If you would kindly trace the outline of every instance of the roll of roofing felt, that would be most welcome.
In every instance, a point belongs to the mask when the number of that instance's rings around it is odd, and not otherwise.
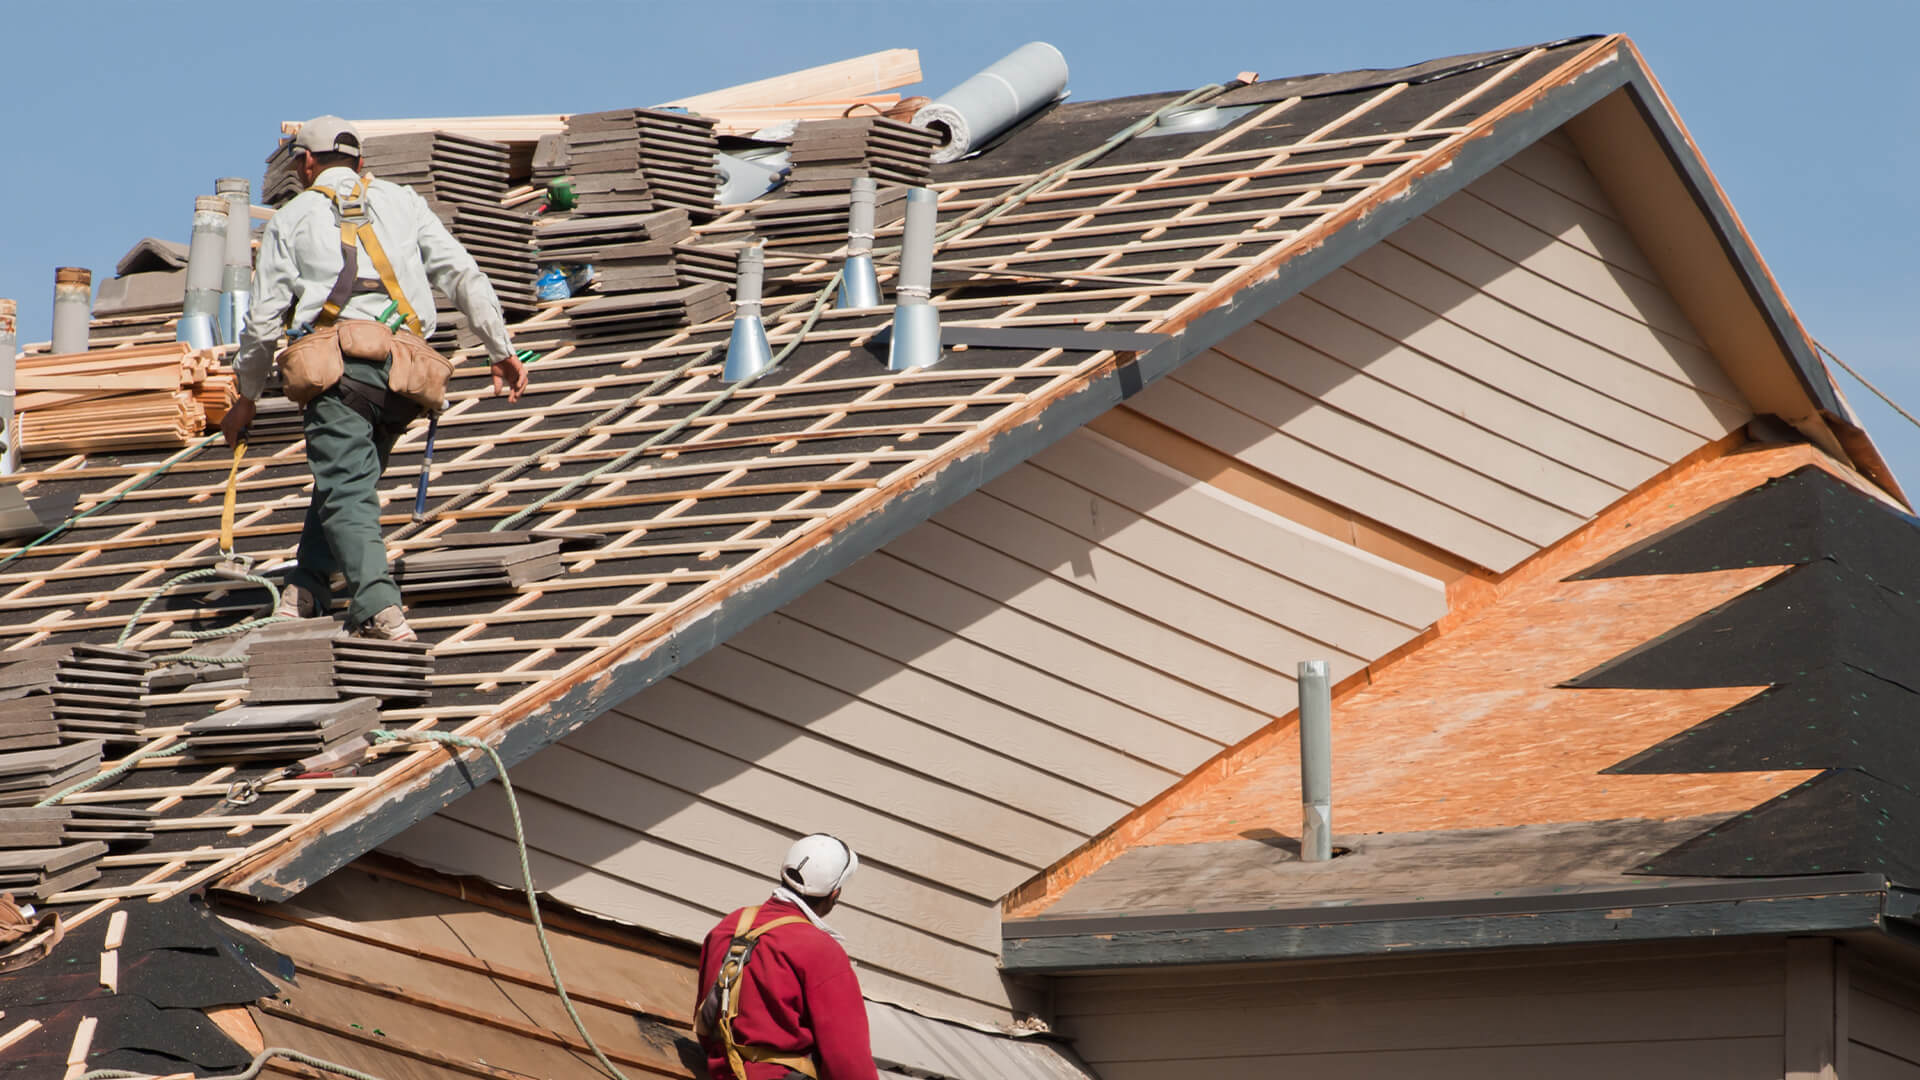
[[[912,124],[941,134],[945,143],[931,155],[935,163],[951,162],[992,140],[1040,108],[1064,95],[1069,73],[1065,57],[1056,47],[1044,42],[1031,42],[1019,48],[922,107],[914,116]]]

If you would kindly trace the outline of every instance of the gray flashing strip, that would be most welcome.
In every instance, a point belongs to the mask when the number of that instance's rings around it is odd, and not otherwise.
[[[1273,277],[1250,285],[1173,336],[1126,334],[1160,341],[1144,353],[1128,346],[1136,358],[1051,401],[1032,421],[945,465],[929,480],[912,486],[801,554],[767,577],[726,597],[710,613],[673,632],[643,657],[616,664],[567,689],[547,707],[508,726],[496,749],[510,767],[681,668],[740,631],[1132,396],[1317,281],[1393,231],[1439,204],[1631,79],[1646,80],[1636,65],[1605,62],[1541,95],[1532,106],[1501,121],[1487,136],[1464,143],[1448,165],[1411,180],[1405,193],[1336,231],[1318,246],[1280,264]],[[285,900],[494,777],[489,761],[450,761],[403,789],[383,793],[381,800],[354,818],[308,840],[263,875],[242,880],[239,887],[263,901]],[[1092,345],[1084,331],[1052,331],[1045,347],[1061,347],[1060,338]]]
[[[1889,892],[1885,879],[1869,873],[1578,894],[1569,897],[1477,900],[1153,917],[1009,921],[1005,926],[1002,967],[1007,973],[1048,974],[1163,966],[1311,959],[1499,948],[1777,934],[1830,933],[1885,930]]]
[[[1076,352],[1145,352],[1165,343],[1170,337],[1166,334],[1123,331],[1085,330],[1068,327],[1003,327],[961,326],[942,326],[941,338],[943,346],[965,345],[970,347],[1020,349],[1060,349]],[[863,348],[885,361],[893,329],[890,325],[871,337]]]

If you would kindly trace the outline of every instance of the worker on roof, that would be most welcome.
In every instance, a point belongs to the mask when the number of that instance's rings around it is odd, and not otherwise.
[[[829,834],[812,834],[795,842],[781,865],[780,884],[765,903],[733,911],[708,933],[702,947],[695,1030],[706,1053],[712,1080],[877,1080],[864,1002],[855,973],[838,934],[822,920],[839,900],[843,886],[859,864],[847,843]]]
[[[221,422],[228,446],[237,445],[254,417],[283,333],[295,339],[278,357],[285,394],[302,406],[307,453],[315,484],[293,568],[274,614],[289,617],[322,616],[331,606],[330,576],[338,569],[351,593],[347,627],[363,636],[404,641],[416,636],[405,620],[379,528],[378,483],[395,441],[423,410],[441,408],[451,364],[424,343],[436,328],[434,287],[461,310],[491,357],[494,392],[517,402],[529,379],[510,342],[498,297],[477,264],[412,189],[363,174],[360,136],[351,123],[329,115],[304,123],[292,142],[297,170],[307,189],[278,209],[262,233],[252,285],[252,301],[233,366],[240,397]]]

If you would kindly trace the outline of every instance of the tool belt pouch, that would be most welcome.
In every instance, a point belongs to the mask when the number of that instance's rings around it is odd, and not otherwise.
[[[339,339],[335,326],[313,331],[295,341],[280,353],[278,359],[285,396],[295,404],[303,406],[339,382],[343,372],[343,362]]]
[[[428,412],[438,412],[444,407],[447,386],[454,364],[420,338],[407,331],[392,334],[392,357],[388,375],[389,389],[412,401]]]

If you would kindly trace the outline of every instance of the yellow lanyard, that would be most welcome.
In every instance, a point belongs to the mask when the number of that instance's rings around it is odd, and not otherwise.
[[[223,560],[233,558],[238,475],[247,443],[241,440],[234,448],[233,460],[226,486],[222,512],[219,542],[220,555]]]

